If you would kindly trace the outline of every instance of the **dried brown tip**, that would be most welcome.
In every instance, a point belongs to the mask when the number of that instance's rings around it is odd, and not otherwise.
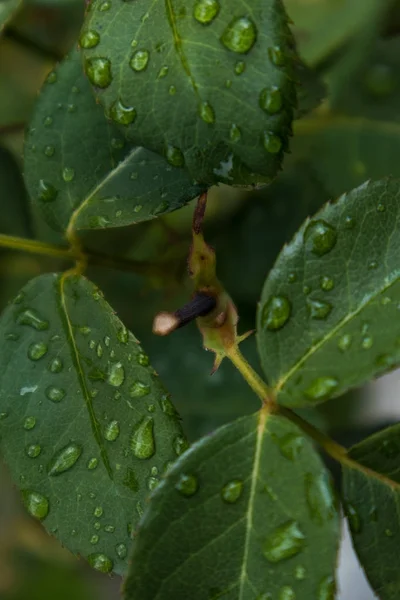
[[[157,314],[153,322],[153,326],[152,330],[154,334],[161,336],[165,336],[171,333],[180,326],[180,321],[178,317],[173,313],[166,312],[162,312]]]

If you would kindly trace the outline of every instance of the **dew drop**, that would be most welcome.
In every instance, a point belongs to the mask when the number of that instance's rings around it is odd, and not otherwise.
[[[93,553],[88,556],[88,561],[91,566],[98,571],[105,573],[111,573],[113,566],[113,561],[104,554],[100,553]]]
[[[173,442],[173,447],[176,455],[179,456],[181,455],[188,449],[189,445],[187,439],[182,436],[176,436]]]
[[[91,83],[95,86],[101,88],[105,88],[109,86],[112,80],[111,67],[111,63],[108,59],[100,57],[94,57],[86,60],[85,67],[85,71]]]
[[[168,396],[164,396],[160,401],[161,408],[163,412],[163,413],[171,417],[175,417],[177,416],[177,412],[174,406]]]
[[[221,494],[222,499],[227,503],[230,504],[236,503],[239,499],[242,493],[243,489],[243,482],[240,480],[232,480],[225,485],[222,489]]]
[[[93,545],[97,544],[99,541],[99,536],[96,534],[92,535],[92,536],[90,540],[90,543]]]
[[[240,141],[241,137],[241,133],[240,129],[236,124],[232,124],[231,129],[230,127],[229,138],[231,142],[232,143],[236,143]]]
[[[292,587],[288,586],[283,586],[280,590],[278,600],[294,600],[296,599],[296,595]]]
[[[317,600],[335,600],[335,596],[336,588],[334,578],[331,576],[325,576],[321,581],[318,590],[318,595]]]
[[[289,460],[294,461],[299,455],[302,448],[304,444],[304,437],[294,432],[290,432],[282,436],[272,436],[273,441],[277,444],[280,450],[282,455]]]
[[[338,348],[343,352],[347,351],[350,347],[352,342],[352,336],[349,334],[344,334],[339,338],[338,343]]]
[[[263,137],[263,144],[266,151],[270,153],[275,154],[279,153],[282,147],[282,141],[277,135],[272,132],[264,132]]]
[[[171,85],[168,90],[169,94],[170,95],[172,96],[176,94],[177,90],[175,85]]]
[[[31,344],[28,349],[28,356],[31,360],[36,361],[41,359],[46,354],[48,350],[48,346],[45,343],[41,342],[36,342],[38,343]]]
[[[83,32],[82,33],[79,39],[79,43],[81,47],[81,48],[88,49],[97,46],[100,41],[100,36],[96,31],[92,30],[87,30]]]
[[[58,78],[56,72],[53,71],[49,73],[46,79],[46,83],[48,83],[52,84],[56,82]]]
[[[282,560],[287,559],[298,554],[303,549],[305,542],[305,537],[297,522],[292,520],[275,529],[267,538],[264,544],[264,554],[268,561],[276,564]]]
[[[133,107],[124,105],[121,100],[116,100],[113,104],[110,111],[110,115],[114,122],[126,126],[133,123],[135,120],[137,115],[136,111]]]
[[[52,386],[50,386],[46,389],[45,393],[47,398],[53,402],[56,403],[60,402],[65,396],[65,392],[63,389]]]
[[[36,418],[33,416],[29,416],[25,418],[23,427],[24,427],[25,430],[31,430],[35,427],[36,423]]]
[[[332,309],[332,305],[327,302],[314,299],[307,298],[307,307],[309,314],[310,318],[317,320],[323,320],[327,318],[330,313]]]
[[[363,349],[368,350],[372,348],[373,344],[373,338],[370,336],[365,336],[362,341],[361,345]]]
[[[22,490],[22,500],[25,507],[29,514],[35,518],[42,520],[48,515],[49,509],[49,503],[47,498],[41,494],[37,492],[29,490]]]
[[[52,202],[57,198],[58,192],[54,186],[45,180],[41,179],[38,186],[38,200],[45,203]]]
[[[115,387],[120,387],[123,383],[125,379],[125,370],[121,362],[117,362],[110,365],[107,377],[107,382],[111,385]]]
[[[147,367],[149,364],[149,357],[145,354],[141,352],[141,353],[138,354],[137,359],[138,364],[144,367]]]
[[[62,176],[64,181],[67,183],[72,182],[75,177],[75,171],[73,168],[69,167],[65,167],[62,171]]]
[[[377,206],[377,211],[382,213],[385,212],[386,208],[384,204],[380,203]]]
[[[305,476],[305,487],[306,499],[312,520],[322,526],[327,521],[331,520],[335,513],[335,500],[329,478],[325,473],[315,477],[312,473],[307,473]]]
[[[146,396],[150,393],[150,385],[144,384],[143,382],[139,381],[134,381],[136,382],[132,383],[129,389],[129,394],[131,398],[140,398]]]
[[[100,506],[96,507],[93,513],[93,514],[96,518],[100,518],[103,514],[103,508]]]
[[[270,47],[268,50],[269,57],[271,61],[275,66],[280,66],[278,67],[284,66],[285,62],[285,56],[282,50],[279,46],[273,46],[275,47]]]
[[[106,440],[111,442],[115,441],[118,437],[120,433],[120,429],[118,421],[114,420],[109,422],[106,426],[104,430],[104,436]]]
[[[328,399],[335,391],[338,386],[338,379],[331,377],[319,377],[313,381],[309,387],[305,391],[305,396],[311,400],[315,400],[319,401]]]
[[[167,160],[171,165],[176,167],[180,167],[184,166],[185,160],[184,162],[184,157],[182,153],[178,148],[171,145],[167,145],[166,149],[166,153],[165,155]]]
[[[305,567],[301,565],[297,565],[295,569],[294,575],[297,580],[301,581],[305,579],[306,577],[306,571]]]
[[[140,421],[135,427],[130,438],[130,446],[133,453],[138,459],[148,459],[155,453],[154,426],[154,421],[153,417],[147,416]]]
[[[54,156],[55,150],[54,146],[49,145],[45,147],[44,152],[45,156],[50,157]]]
[[[208,124],[211,124],[215,122],[215,113],[213,107],[207,102],[202,102],[199,107],[199,115],[204,122]]]
[[[320,280],[320,286],[323,291],[331,291],[334,287],[334,280],[331,278],[326,276],[322,276]]]
[[[318,256],[322,256],[330,252],[335,246],[337,239],[337,232],[333,227],[321,218],[320,220],[311,221],[308,225],[304,233],[304,240],[305,242],[312,252]]]
[[[191,497],[197,492],[198,488],[198,482],[197,478],[193,475],[187,474],[182,474],[179,479],[175,486],[176,490],[182,495],[186,497]]]
[[[98,465],[98,459],[94,457],[92,458],[90,458],[87,463],[87,468],[90,470],[94,470]]]
[[[41,452],[41,446],[37,444],[31,444],[26,447],[26,452],[27,456],[31,458],[35,458],[39,456]]]
[[[276,86],[269,88],[264,88],[261,92],[259,98],[259,104],[262,109],[270,114],[274,114],[278,113],[281,109],[283,104],[282,97],[280,90]]]
[[[118,557],[123,560],[124,559],[126,558],[127,554],[127,549],[125,544],[121,543],[116,545],[115,550]]]
[[[276,331],[282,328],[288,322],[291,312],[291,305],[288,299],[283,296],[271,296],[264,306],[262,310],[261,320],[263,327],[271,331]]]
[[[220,7],[218,0],[198,0],[194,7],[193,15],[196,20],[203,25],[207,25],[211,23],[219,13]]]
[[[139,72],[140,72],[146,69],[149,61],[149,56],[150,58],[149,52],[146,50],[140,50],[142,51],[137,51],[132,57],[129,64],[134,71]]]
[[[256,41],[257,33],[256,27],[252,20],[246,17],[240,17],[242,18],[237,18],[230,22],[230,23],[221,36],[221,42],[226,48],[234,52],[244,54],[250,51]]]
[[[240,75],[243,74],[246,69],[246,63],[243,61],[238,61],[235,65],[235,66],[234,70],[236,75]]]
[[[158,78],[160,79],[166,77],[169,71],[169,67],[168,66],[164,66],[160,68],[160,70],[158,74]]]
[[[358,513],[353,505],[349,504],[345,505],[345,510],[347,518],[351,531],[356,534],[360,532],[362,527],[361,523],[361,519]]]
[[[76,463],[80,456],[83,448],[79,445],[74,443],[70,443],[59,451],[55,455],[51,460],[48,467],[48,474],[51,476],[55,476],[60,474],[70,469]]]

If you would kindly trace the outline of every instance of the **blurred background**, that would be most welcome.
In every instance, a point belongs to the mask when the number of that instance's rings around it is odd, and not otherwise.
[[[219,276],[239,307],[241,332],[254,327],[255,310],[263,283],[283,244],[289,240],[305,218],[327,201],[371,178],[400,175],[400,0],[284,0],[293,25],[300,55],[325,84],[321,105],[312,112],[300,115],[294,126],[294,137],[281,174],[268,188],[249,193],[223,186],[211,190],[206,226],[207,239],[217,250]],[[190,290],[185,272],[193,205],[155,221],[114,231],[91,232],[85,235],[85,245],[90,249],[157,264],[162,259],[166,267],[164,276],[120,271],[91,268],[88,276],[100,286],[109,302],[142,343],[178,407],[189,439],[193,441],[224,423],[258,408],[258,402],[234,369],[226,363],[211,377],[212,357],[202,350],[200,336],[193,324],[167,338],[157,338],[151,334],[152,319],[159,310],[175,309],[186,301]],[[0,0],[0,233],[63,243],[62,237],[52,231],[31,208],[24,185],[22,158],[24,133],[31,116],[38,90],[50,70],[76,43],[84,16],[85,0]],[[24,513],[6,471],[0,464],[0,600],[95,599],[118,599],[121,580],[94,572],[71,555]],[[399,420],[400,408],[397,399],[400,387],[400,376],[396,371],[362,389],[332,401],[311,412],[302,410],[302,414],[347,446],[381,428]],[[68,266],[59,260],[0,249],[0,306],[1,310],[27,281],[43,272],[63,270]],[[369,600],[374,597],[356,560],[345,524],[338,571],[338,600]],[[249,360],[258,368],[254,336],[242,345]],[[338,480],[340,472],[333,466],[333,474]]]

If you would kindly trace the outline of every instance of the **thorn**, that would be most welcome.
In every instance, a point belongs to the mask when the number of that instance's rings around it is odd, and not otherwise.
[[[237,341],[238,346],[240,343],[249,337],[257,331],[254,329],[253,329],[240,336],[238,336]]]
[[[216,354],[214,364],[210,374],[212,375],[217,371],[220,366],[222,362],[225,357],[225,355],[221,353],[219,354],[220,353]]]

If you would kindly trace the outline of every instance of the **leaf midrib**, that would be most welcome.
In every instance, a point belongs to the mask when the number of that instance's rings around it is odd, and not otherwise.
[[[113,474],[101,433],[99,423],[95,415],[91,397],[89,393],[75,340],[72,325],[68,313],[66,301],[66,297],[64,287],[66,279],[76,273],[73,270],[63,273],[59,279],[60,302],[61,316],[61,321],[65,327],[66,338],[70,348],[73,362],[76,367],[76,371],[83,396],[87,409],[94,437],[99,447],[101,457],[110,480],[113,481]]]

